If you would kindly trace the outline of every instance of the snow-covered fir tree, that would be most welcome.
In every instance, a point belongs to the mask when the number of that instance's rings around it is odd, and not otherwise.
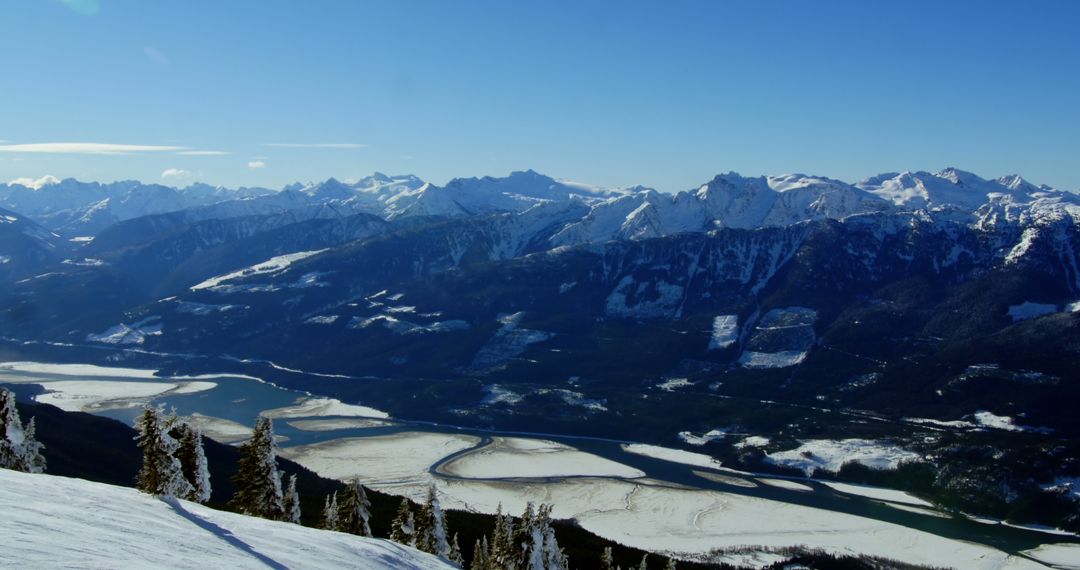
[[[339,527],[339,521],[338,514],[339,510],[338,505],[337,495],[336,491],[326,497],[323,511],[322,524],[322,529],[336,531]]]
[[[170,435],[178,441],[179,445],[176,455],[180,462],[183,475],[186,481],[191,485],[192,489],[188,496],[182,498],[203,504],[210,499],[211,493],[210,475],[205,454],[201,429],[173,416]]]
[[[243,513],[269,519],[281,519],[284,513],[281,479],[276,463],[277,455],[277,446],[270,418],[261,416],[257,419],[252,439],[240,446],[240,458],[238,462],[238,472],[233,478],[237,491],[230,502]]]
[[[301,520],[300,498],[296,488],[297,477],[295,473],[289,476],[288,483],[284,492],[283,501],[284,520],[291,523],[300,524]]]
[[[0,389],[0,468],[6,468],[31,473],[40,473],[45,471],[46,462],[41,452],[45,446],[36,440],[36,424],[33,417],[24,427],[21,421],[16,405],[14,392],[4,389]]]
[[[637,567],[636,570],[648,570],[648,564],[647,562],[648,554],[644,555],[640,563]]]
[[[43,473],[46,468],[46,461],[42,453],[44,445],[36,439],[36,418],[32,417],[24,427],[23,432],[23,439],[21,452],[17,453],[18,460],[14,468],[16,470],[28,473]]]
[[[491,560],[489,543],[487,537],[485,536],[475,542],[473,553],[473,557],[470,566],[470,570],[492,570],[493,566]]]
[[[460,549],[458,538],[458,534],[454,533],[450,542],[450,552],[448,558],[449,561],[460,567],[464,567],[464,559]]]
[[[369,523],[370,513],[370,502],[363,487],[356,478],[348,484],[340,504],[338,519],[338,531],[368,537],[372,536]]]
[[[438,499],[434,485],[430,485],[426,502],[422,506],[416,519],[416,548],[422,551],[437,555],[441,558],[448,559],[450,552],[450,545],[448,540],[444,514]]]
[[[674,559],[669,557],[665,565],[665,570],[676,570],[676,563]]]
[[[514,525],[510,516],[502,512],[501,502],[497,508],[495,528],[492,537],[490,555],[490,565],[493,570],[516,570],[519,554],[514,543]]]
[[[612,547],[609,546],[604,548],[600,558],[600,570],[615,570],[614,560],[613,555]]]
[[[192,486],[184,477],[179,459],[175,456],[180,444],[169,433],[169,428],[162,407],[146,406],[136,423],[138,447],[143,451],[143,464],[137,475],[137,489],[151,494],[183,498],[189,496],[192,491]]]
[[[551,517],[552,505],[548,504],[544,504],[540,507],[536,521],[536,525],[540,530],[543,540],[543,546],[544,570],[568,570],[568,558],[559,546],[555,534],[554,529],[551,525]]]
[[[409,500],[407,498],[402,500],[391,526],[390,540],[406,545],[411,546],[415,546],[415,524],[414,517]]]

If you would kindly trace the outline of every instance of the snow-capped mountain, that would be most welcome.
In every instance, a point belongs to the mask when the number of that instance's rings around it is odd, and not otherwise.
[[[0,532],[5,538],[5,548],[0,551],[0,566],[11,567],[187,568],[198,570],[209,568],[278,568],[309,569],[364,568],[387,570],[456,568],[438,558],[386,540],[361,537],[225,512],[182,500],[156,498],[130,489],[70,478],[38,474],[30,475],[0,468],[0,505],[6,515],[0,519]]]

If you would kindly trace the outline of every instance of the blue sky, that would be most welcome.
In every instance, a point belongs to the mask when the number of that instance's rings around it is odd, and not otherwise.
[[[989,177],[1018,172],[1033,181],[1075,191],[1080,182],[1080,2],[754,1],[607,2],[293,1],[0,0],[0,180],[48,175],[105,181],[129,178],[183,185],[196,180],[217,184],[278,186],[297,180],[361,177],[373,171],[414,174],[440,184],[455,176],[498,175],[529,168],[558,177],[610,186],[644,184],[668,191],[686,190],[730,169],[749,175],[805,172],[853,181],[879,172],[959,167]]]

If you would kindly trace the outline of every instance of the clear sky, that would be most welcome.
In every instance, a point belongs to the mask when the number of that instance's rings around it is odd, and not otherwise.
[[[1080,188],[1080,4],[1074,1],[672,1],[544,1],[176,0],[0,0],[0,180],[52,175],[102,181],[131,178],[181,185],[197,180],[215,184],[278,186],[297,180],[359,177],[373,172],[412,173],[438,184],[458,176],[499,175],[530,168],[553,176],[608,186],[643,184],[667,191],[687,190],[729,169],[748,175],[802,172],[854,181],[880,172],[958,167],[990,178],[1018,171],[1032,181],[1072,190]]]

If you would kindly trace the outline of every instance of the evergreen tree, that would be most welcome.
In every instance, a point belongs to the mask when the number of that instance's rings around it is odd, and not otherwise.
[[[232,478],[237,490],[231,502],[240,511],[247,514],[275,520],[282,518],[284,513],[281,480],[276,463],[277,453],[277,446],[273,431],[272,423],[269,418],[260,416],[257,420],[253,433],[252,439],[240,446],[240,456],[237,474]]]
[[[169,419],[173,422],[169,434],[180,443],[176,455],[180,463],[182,472],[185,479],[193,489],[188,496],[181,497],[199,503],[204,503],[210,499],[211,493],[210,476],[204,449],[201,429],[179,419],[174,416]]]
[[[35,422],[33,418],[23,427],[16,405],[14,392],[4,389],[0,389],[0,468],[6,468],[31,473],[42,473],[45,468],[45,460],[41,453],[44,446],[35,439]]]
[[[323,513],[322,529],[337,531],[339,527],[337,492],[336,491],[326,497]]]
[[[516,557],[518,568],[532,570],[533,566],[532,562],[533,548],[536,538],[534,535],[534,526],[535,508],[533,502],[528,502],[519,522],[514,529],[512,542]],[[540,549],[542,550],[542,536]],[[541,555],[537,552],[537,556]]]
[[[493,534],[489,558],[491,568],[495,570],[515,570],[518,554],[513,543],[514,529],[513,522],[509,516],[502,513],[501,502],[497,508],[495,528]]]
[[[604,547],[600,560],[600,570],[615,570],[614,562],[613,557],[612,547]]]
[[[187,497],[191,491],[191,486],[184,477],[179,460],[174,456],[179,447],[178,442],[169,435],[162,408],[147,406],[136,422],[138,447],[143,451],[143,464],[137,475],[137,488],[144,492],[156,495],[180,497]]]
[[[293,474],[289,476],[287,488],[284,493],[283,500],[284,521],[299,524],[301,519],[300,498],[296,488],[297,475]]]
[[[0,389],[0,468],[14,469],[18,461],[23,440],[23,429],[16,406],[14,393],[6,389]]]
[[[390,540],[410,546],[415,546],[415,523],[413,514],[409,500],[407,498],[402,500],[391,528]]]
[[[41,452],[44,448],[43,444],[36,440],[36,420],[32,417],[23,429],[23,443],[21,452],[19,455],[19,461],[15,468],[20,471],[28,473],[44,473],[46,466],[46,461]]]
[[[450,542],[450,552],[448,558],[449,561],[460,567],[464,567],[464,560],[460,550],[458,538],[458,534],[455,532]]]
[[[676,563],[674,558],[668,558],[665,566],[665,570],[676,570]]]
[[[472,561],[470,566],[470,570],[492,570],[493,566],[488,539],[484,536],[476,541],[474,548]]]
[[[450,552],[450,546],[448,541],[444,515],[437,497],[435,488],[433,484],[429,488],[427,499],[421,508],[417,519],[416,548],[422,551],[437,555],[441,558],[448,559]]]
[[[367,537],[373,536],[369,525],[370,511],[370,502],[363,487],[355,478],[347,487],[339,511],[338,518],[339,522],[338,529],[340,531]]]
[[[639,565],[636,570],[648,570],[648,567],[647,560],[648,554],[644,555]]]
[[[543,537],[543,548],[544,566],[545,570],[568,570],[568,559],[558,544],[553,527],[551,525],[551,517],[552,505],[545,504],[540,507],[537,519],[538,521],[537,525]]]

